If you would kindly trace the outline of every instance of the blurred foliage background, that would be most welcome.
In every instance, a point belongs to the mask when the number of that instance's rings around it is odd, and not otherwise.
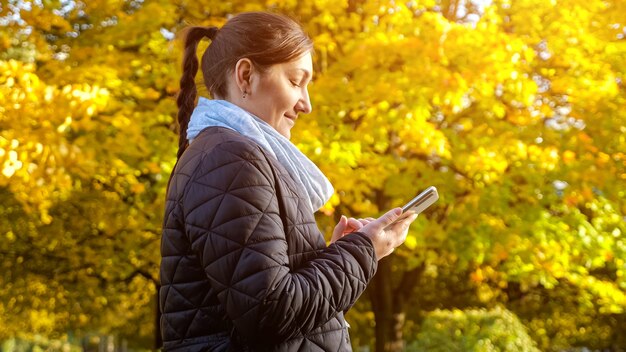
[[[158,284],[159,242],[166,182],[175,160],[177,134],[175,120],[181,49],[174,33],[189,24],[221,26],[230,15],[249,10],[268,10],[288,14],[301,22],[315,42],[315,77],[310,89],[314,113],[299,120],[292,140],[326,172],[337,191],[318,216],[320,227],[328,236],[340,215],[373,217],[410,199],[429,185],[437,186],[442,199],[415,222],[405,245],[380,263],[377,276],[347,317],[356,351],[458,351],[559,351],[583,348],[607,351],[626,351],[626,1],[617,0],[264,0],[226,1],[206,0],[0,0],[0,342],[0,349],[103,350],[151,349],[158,343],[156,291]]]

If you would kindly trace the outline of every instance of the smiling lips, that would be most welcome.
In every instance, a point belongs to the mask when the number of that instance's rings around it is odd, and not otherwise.
[[[295,122],[297,118],[297,116],[290,116],[286,114],[284,116],[291,120],[295,123]]]

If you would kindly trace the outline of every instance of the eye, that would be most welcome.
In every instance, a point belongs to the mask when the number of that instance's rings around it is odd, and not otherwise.
[[[301,87],[298,83],[292,80],[290,81],[293,86],[296,87]]]

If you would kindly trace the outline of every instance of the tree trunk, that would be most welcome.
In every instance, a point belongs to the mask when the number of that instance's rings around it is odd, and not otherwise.
[[[393,253],[379,261],[377,272],[369,284],[367,291],[375,318],[375,352],[399,352],[404,350],[403,328],[405,321],[405,307],[424,270],[423,264],[410,270],[393,273],[392,266],[395,259]],[[376,203],[379,209],[390,209],[388,199],[382,190],[376,190]]]
[[[159,304],[159,296],[160,286],[159,284],[155,284],[156,288],[156,309],[154,325],[155,331],[155,349],[159,350],[162,346],[162,338],[160,328],[160,322],[161,314]]]
[[[391,267],[392,261],[390,256],[379,261],[377,273],[371,281],[370,286],[369,295],[375,317],[375,352],[398,352],[404,350],[404,343],[402,333],[405,317],[403,311],[404,305],[394,293]]]
[[[403,329],[406,317],[405,309],[420,278],[424,270],[423,264],[410,270],[399,273],[392,273],[392,267],[394,259],[391,255],[379,261],[377,273],[369,284],[368,295],[371,303],[375,318],[375,352],[396,352],[403,351],[405,347],[403,335]]]

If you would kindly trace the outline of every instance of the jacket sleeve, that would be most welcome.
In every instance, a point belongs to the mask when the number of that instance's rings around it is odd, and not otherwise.
[[[296,270],[290,270],[285,230],[279,212],[274,179],[270,164],[258,148],[243,143],[231,142],[217,147],[199,165],[193,175],[183,198],[185,224],[193,252],[197,255],[218,298],[239,334],[252,344],[269,344],[288,339],[299,333],[306,334],[352,306],[376,271],[377,262],[371,241],[364,235],[357,233],[350,234],[321,250],[317,256]]]

